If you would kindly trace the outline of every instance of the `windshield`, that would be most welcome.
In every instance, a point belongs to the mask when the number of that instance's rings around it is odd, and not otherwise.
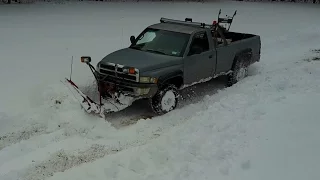
[[[147,28],[142,34],[137,37],[136,43],[131,45],[130,48],[161,54],[173,56],[182,57],[184,53],[186,47],[189,40],[190,35],[188,34],[181,33],[169,31]]]

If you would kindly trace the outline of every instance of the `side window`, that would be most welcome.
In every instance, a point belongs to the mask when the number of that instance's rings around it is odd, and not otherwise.
[[[195,34],[191,43],[190,48],[188,55],[189,56],[196,54],[200,54],[209,50],[209,43],[207,35],[205,31],[204,31]]]

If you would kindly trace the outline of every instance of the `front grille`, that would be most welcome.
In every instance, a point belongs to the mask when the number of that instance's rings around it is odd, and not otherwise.
[[[126,80],[135,82],[139,82],[139,72],[137,68],[136,71],[137,73],[133,75],[134,74],[129,74],[123,73],[123,67],[125,66],[121,65],[112,63],[108,63],[104,64],[100,64],[100,72],[101,74],[113,77],[117,79]]]

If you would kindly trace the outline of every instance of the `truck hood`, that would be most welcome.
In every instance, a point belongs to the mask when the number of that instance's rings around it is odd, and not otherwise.
[[[169,66],[177,65],[182,63],[182,59],[181,57],[177,57],[159,54],[148,52],[138,50],[129,48],[125,48],[114,52],[104,57],[101,61],[102,64],[107,63],[113,63],[136,68],[141,72],[151,71],[152,70],[162,68]]]

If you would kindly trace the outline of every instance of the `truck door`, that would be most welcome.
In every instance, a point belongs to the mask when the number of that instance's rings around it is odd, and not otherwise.
[[[184,84],[191,84],[207,78],[212,76],[213,73],[215,68],[216,58],[216,54],[212,47],[212,43],[208,41],[208,35],[206,30],[195,33],[193,37],[190,45],[186,52],[187,54],[184,60]]]

